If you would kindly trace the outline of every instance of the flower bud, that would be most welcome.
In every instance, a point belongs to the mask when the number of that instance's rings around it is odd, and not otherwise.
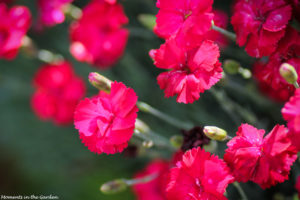
[[[172,146],[178,149],[182,146],[184,138],[183,140],[183,136],[177,135],[175,135],[170,138],[170,142]]]
[[[280,70],[280,74],[288,83],[293,84],[297,83],[298,75],[294,67],[291,65],[287,63],[283,63],[280,67],[279,72]]]
[[[91,72],[89,75],[89,81],[92,85],[98,89],[106,92],[109,93],[111,88],[111,81],[105,77],[96,72]]]
[[[227,139],[227,132],[224,130],[214,126],[205,126],[203,129],[204,134],[208,137],[213,140],[222,141],[223,141]]]
[[[229,59],[225,61],[223,65],[225,71],[230,74],[236,74],[238,73],[241,66],[240,63],[234,60]]]
[[[140,14],[138,17],[139,22],[144,25],[144,26],[150,30],[153,30],[156,24],[156,17],[154,15],[148,14]]]
[[[148,125],[142,121],[138,119],[136,119],[135,125],[135,129],[140,133],[146,133],[150,131],[150,129]]]
[[[122,179],[118,179],[116,180],[115,180],[108,182],[104,184],[100,187],[100,191],[105,194],[113,194],[118,193],[124,191],[127,187],[127,182]]]

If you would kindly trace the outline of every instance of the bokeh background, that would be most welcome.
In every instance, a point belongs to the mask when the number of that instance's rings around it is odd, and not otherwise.
[[[84,199],[95,200],[131,200],[135,198],[131,190],[111,196],[104,196],[99,190],[100,185],[107,181],[121,177],[131,178],[135,172],[142,169],[152,157],[160,156],[159,152],[135,158],[129,158],[119,154],[110,156],[92,154],[79,140],[78,133],[72,125],[59,127],[50,122],[40,121],[34,114],[30,106],[30,99],[33,92],[32,78],[37,70],[43,63],[37,59],[28,57],[21,50],[18,56],[14,61],[0,60],[0,194],[9,195],[57,195],[61,199],[80,200]],[[130,38],[124,56],[113,68],[103,71],[84,63],[77,62],[69,53],[69,46],[68,29],[72,20],[68,19],[62,24],[46,29],[42,32],[35,32],[31,30],[28,34],[39,48],[49,50],[61,54],[72,63],[77,74],[83,78],[88,88],[87,97],[96,94],[97,90],[90,86],[87,79],[89,72],[98,71],[113,80],[121,81],[135,90],[141,100],[181,120],[188,121],[196,125],[214,125],[224,128],[233,136],[241,122],[248,122],[260,128],[270,129],[275,123],[284,123],[281,118],[280,110],[282,105],[275,103],[264,97],[257,91],[255,81],[247,80],[238,75],[234,76],[228,75],[226,80],[214,87],[217,93],[208,91],[204,93],[200,99],[191,105],[177,104],[174,98],[165,99],[156,82],[156,77],[161,71],[155,68],[148,54],[149,49],[158,48],[162,41],[149,30],[144,27],[138,20],[139,14],[156,14],[155,0],[126,0],[121,1],[129,18],[130,22],[127,26],[130,31]],[[271,189],[264,191],[254,184],[243,184],[249,199],[272,199],[277,192],[290,197],[296,192],[293,188],[298,167],[294,165],[290,180]],[[181,131],[152,116],[140,112],[139,117],[149,124],[152,129],[168,137],[177,134],[181,134]],[[221,60],[230,59],[238,60],[246,68],[250,68],[254,61],[241,49],[232,44],[221,52]],[[231,0],[215,0],[215,7],[230,13]],[[16,0],[15,3],[28,6],[36,18],[36,1]],[[237,199],[238,194],[231,185],[228,190],[230,199]],[[74,4],[81,8],[89,2],[85,0],[75,0]],[[217,154],[222,156],[225,144],[219,144]]]

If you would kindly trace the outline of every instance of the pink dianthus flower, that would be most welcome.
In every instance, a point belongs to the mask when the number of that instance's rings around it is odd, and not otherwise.
[[[79,131],[80,138],[90,151],[100,154],[101,153],[112,154],[123,151],[123,149],[127,147],[128,143],[134,131],[138,108],[136,107],[137,97],[133,89],[126,87],[123,83],[113,82],[111,85],[111,91],[109,95],[103,91],[100,91],[99,95],[91,98],[87,98],[81,101],[76,108],[74,119],[75,128]]]
[[[297,157],[297,152],[295,148],[292,144],[292,141],[287,129],[283,126],[277,125],[273,129],[269,134],[264,137],[265,131],[263,130],[259,130],[252,126],[247,124],[242,124],[237,131],[237,136],[235,137],[227,143],[228,148],[223,158],[230,168],[237,181],[242,182],[252,181],[260,185],[263,189],[268,188],[276,184],[288,179],[288,177],[291,166]]]

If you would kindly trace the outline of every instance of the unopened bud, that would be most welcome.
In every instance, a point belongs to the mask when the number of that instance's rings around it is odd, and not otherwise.
[[[139,132],[142,133],[146,133],[150,131],[150,129],[148,125],[139,119],[136,119],[135,125],[135,129]]]
[[[179,135],[175,135],[170,138],[170,142],[173,147],[177,148],[177,149],[181,147],[183,143],[183,136]]]
[[[293,84],[297,83],[298,75],[294,67],[291,65],[287,63],[283,63],[280,67],[279,72],[280,70],[280,74],[288,83]]]
[[[239,73],[244,77],[242,78],[249,79],[252,77],[252,72],[248,69],[244,68],[240,68],[239,71]]]
[[[116,180],[115,180],[108,182],[104,184],[100,187],[100,191],[105,194],[113,194],[118,193],[124,191],[127,187],[126,181],[122,179],[118,179]]]
[[[147,28],[151,30],[153,30],[156,24],[156,17],[154,15],[148,14],[140,14],[138,17],[139,22],[145,26]]]
[[[111,81],[105,77],[96,72],[91,72],[89,75],[89,81],[93,86],[102,91],[104,91],[108,93],[110,92],[111,86]]]
[[[213,126],[205,126],[203,130],[204,134],[208,137],[213,140],[222,141],[226,140],[227,138],[227,132],[224,130],[220,128]]]
[[[229,59],[227,60],[223,63],[224,70],[228,73],[231,74],[236,74],[238,73],[241,66],[240,63],[234,60]]]

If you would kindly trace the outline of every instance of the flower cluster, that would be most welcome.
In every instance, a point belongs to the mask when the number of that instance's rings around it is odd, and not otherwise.
[[[159,9],[153,31],[166,41],[157,49],[150,50],[149,54],[157,68],[166,70],[158,75],[157,80],[160,89],[164,90],[165,97],[176,97],[176,102],[187,104],[195,102],[204,92],[212,87],[223,77],[220,59],[220,50],[230,44],[224,35],[236,41],[239,46],[244,46],[247,53],[252,57],[259,58],[254,65],[253,72],[261,90],[274,99],[286,102],[281,111],[283,119],[287,121],[287,127],[276,124],[268,134],[263,130],[248,124],[241,124],[233,138],[224,130],[214,126],[197,127],[187,130],[182,130],[184,136],[176,135],[169,140],[163,136],[157,134],[145,123],[137,118],[138,105],[141,111],[148,112],[170,124],[180,128],[180,121],[159,111],[143,102],[138,102],[138,97],[134,90],[121,82],[112,81],[95,72],[90,74],[89,80],[93,86],[100,90],[97,95],[81,100],[84,96],[86,88],[82,79],[76,75],[70,63],[56,58],[55,54],[45,50],[39,51],[30,38],[25,36],[31,24],[31,14],[25,6],[15,6],[9,9],[4,2],[11,2],[6,0],[0,0],[0,58],[14,59],[20,47],[30,47],[32,56],[48,63],[40,67],[33,79],[34,93],[31,100],[32,109],[41,120],[52,120],[55,124],[64,125],[73,121],[82,142],[90,151],[99,154],[113,154],[121,152],[128,147],[129,141],[133,143],[133,154],[142,147],[159,149],[164,148],[174,157],[168,161],[155,159],[143,170],[135,175],[133,181],[122,179],[110,182],[105,189],[111,186],[124,188],[133,184],[133,190],[139,200],[226,200],[225,192],[229,184],[235,182],[253,182],[265,189],[287,180],[300,147],[300,33],[290,23],[295,20],[300,21],[299,13],[300,9],[299,0],[236,0],[233,9],[232,24],[237,36],[225,30],[228,18],[224,12],[212,8],[213,0],[157,0],[156,5]],[[122,6],[117,0],[93,0],[84,7],[81,16],[70,25],[70,52],[77,60],[89,63],[103,69],[115,64],[124,52],[130,31],[123,27],[129,22]],[[50,26],[64,22],[64,8],[74,0],[38,0],[39,16],[39,25]],[[203,150],[212,139],[228,143],[223,159],[214,155],[215,149]],[[225,97],[229,105],[223,105],[224,110],[231,114],[231,110],[236,111],[233,107],[238,104],[230,103],[230,97]],[[252,117],[241,106],[237,107],[241,116],[250,121]],[[295,186],[300,195],[300,177]],[[181,127],[190,127],[188,123],[183,123]],[[133,135],[139,138],[131,141]],[[222,99],[222,95],[216,95],[218,99]],[[242,67],[235,67],[238,72]]]
[[[232,24],[237,35],[237,42],[240,47],[246,45],[246,50],[249,55],[255,57],[259,57],[271,55],[276,49],[278,41],[284,36],[286,27],[288,23],[291,18],[292,10],[290,5],[283,0],[238,0],[234,8],[234,13],[232,17]]]
[[[212,22],[214,15],[212,11],[212,0],[206,1],[202,0],[190,1],[184,0],[172,2],[168,0],[161,0],[156,3],[159,10],[156,21],[157,23],[154,29],[158,36],[166,39],[166,43],[162,45],[159,49],[150,51],[150,55],[153,59],[156,67],[170,70],[161,74],[156,78],[161,89],[165,90],[165,96],[169,97],[177,95],[177,102],[182,103],[192,103],[200,97],[200,94],[209,89],[222,78],[222,71],[221,64],[218,60],[219,56],[219,48],[211,39],[215,40],[218,39],[218,34],[211,30]],[[225,26],[223,21],[215,19],[218,24]]]
[[[117,3],[113,3],[102,0],[96,0],[90,2],[83,10],[82,16],[79,20],[72,24],[70,31],[71,45],[70,49],[71,53],[77,60],[89,63],[103,68],[108,67],[116,63],[117,61],[122,55],[125,49],[129,34],[128,30],[122,27],[124,25],[128,23],[128,19],[125,14],[121,5]]]
[[[300,54],[300,36],[298,32],[294,29],[292,27],[288,27],[285,36],[279,41],[277,49],[269,58],[268,63],[257,62],[254,68],[254,74],[258,82],[260,87],[266,94],[279,101],[287,101],[293,94],[296,88],[291,84],[287,83],[281,76],[279,72],[280,65],[284,63],[288,63],[292,65],[296,70],[299,76],[300,74],[300,59],[298,58]],[[299,84],[300,82],[299,78],[298,80]]]
[[[85,92],[85,87],[84,83],[74,72],[70,63],[64,61],[64,62],[53,64],[48,64],[41,67],[36,74],[33,81],[34,86],[36,90],[31,99],[31,104],[33,109],[40,119],[47,120],[53,120],[57,124],[70,124],[73,120],[74,111],[76,106],[80,99],[84,96]]]
[[[0,58],[11,59],[15,58],[18,52],[18,50],[22,44],[22,40],[24,37],[30,26],[31,22],[31,16],[30,12],[26,7],[22,6],[15,6],[9,9],[7,7],[4,3],[0,3],[0,19],[1,17],[0,24]]]

